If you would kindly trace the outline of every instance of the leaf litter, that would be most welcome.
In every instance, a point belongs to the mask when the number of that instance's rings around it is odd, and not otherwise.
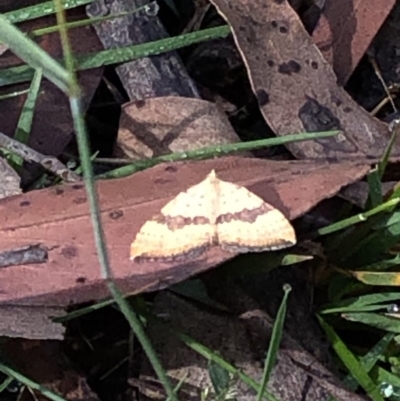
[[[162,164],[127,178],[98,182],[106,237],[111,251],[111,263],[118,283],[124,291],[144,292],[160,290],[227,261],[225,256],[214,252],[199,263],[171,266],[166,269],[160,266],[145,266],[133,271],[125,252],[138,227],[175,194],[194,183],[211,168],[220,168],[229,180],[248,187],[283,211],[291,220],[303,216],[321,202],[327,202],[349,184],[358,183],[380,159],[387,148],[391,133],[387,124],[373,117],[354,101],[338,83],[345,83],[392,8],[393,2],[377,5],[381,12],[372,25],[365,23],[371,11],[363,8],[360,2],[350,2],[354,12],[347,15],[339,29],[343,32],[354,27],[351,17],[358,21],[350,50],[345,35],[334,37],[334,44],[330,49],[318,42],[335,14],[335,6],[326,1],[326,14],[322,16],[312,38],[303,27],[301,20],[287,2],[238,1],[235,5],[224,0],[211,0],[231,28],[263,117],[272,131],[269,135],[285,136],[293,133],[338,130],[339,134],[333,137],[289,144],[277,154],[280,161],[254,159],[251,154],[203,161]],[[49,251],[49,259],[38,265],[9,266],[1,270],[0,303],[5,306],[16,303],[19,308],[56,306],[61,308],[107,297],[107,290],[97,268],[96,250],[91,231],[86,195],[80,183],[58,186],[4,199],[0,204],[1,214],[5,219],[0,229],[2,252],[43,242]],[[145,68],[147,83],[128,64],[123,66],[121,79],[128,98],[107,80],[107,86],[129,112],[121,118],[119,129],[125,129],[125,136],[120,134],[118,147],[106,143],[109,155],[142,159],[194,150],[203,144],[220,146],[238,139],[229,122],[239,119],[239,102],[225,93],[218,102],[200,98],[207,92],[194,90],[195,85],[184,71],[185,67],[175,55],[168,58],[175,80],[158,80],[168,71],[147,56],[138,63]],[[322,249],[334,243],[342,245],[325,254],[315,253],[313,263],[319,263],[321,257],[327,258],[328,280],[315,287],[317,300],[330,301],[319,289],[333,287],[343,273],[359,278],[357,292],[373,295],[376,290],[371,287],[397,274],[362,270],[365,265],[397,267],[393,254],[397,240],[397,222],[386,219],[394,210],[383,206],[384,198],[378,176],[369,174],[369,193],[365,220],[356,227],[349,219],[349,224],[337,223],[342,231],[322,239]],[[342,342],[336,349],[358,382],[373,399],[381,399],[378,382],[373,383],[361,366],[354,363],[353,351]],[[55,151],[47,133],[53,132],[45,125],[43,141],[30,143],[32,151],[43,152],[51,157],[59,156],[64,149],[68,155],[74,152],[74,144],[65,147],[66,142],[58,141]],[[132,43],[154,40],[165,35],[156,15],[143,20],[155,31],[127,28],[131,35],[137,35]],[[324,390],[317,390],[309,396],[317,401],[328,399],[324,391],[335,395],[337,399],[359,399],[357,395],[344,390],[338,381],[331,387],[318,381],[318,373],[314,378]],[[352,316],[356,320],[390,332],[384,316],[371,312]],[[298,359],[295,365],[285,362],[293,377],[305,367]],[[35,322],[25,331],[15,330],[23,336],[34,339]],[[92,30],[85,39],[85,46],[98,46]],[[56,338],[60,333],[52,333],[49,325],[38,338]],[[60,93],[50,98],[46,89],[41,100],[63,102]],[[398,145],[396,140],[388,160],[392,163],[398,159]],[[352,64],[338,63],[338,57],[352,54]],[[223,108],[236,109],[227,122]],[[303,261],[303,267],[295,267],[305,274],[310,265]],[[354,282],[347,275],[347,287],[349,295]],[[207,13],[213,14],[209,6],[201,20],[207,25]],[[379,352],[388,357],[394,357],[386,347]],[[296,317],[304,322],[308,320],[304,311]],[[382,276],[375,279],[363,280],[366,274]],[[117,8],[123,3],[115,0],[108,3]],[[357,344],[366,351],[371,343]],[[281,399],[293,399],[293,395],[282,394]],[[317,241],[315,233],[303,233]],[[194,99],[183,102],[185,93]],[[250,292],[241,294],[241,298],[255,295]],[[158,32],[154,37],[147,36],[143,33]],[[228,307],[233,311],[237,305],[233,302]],[[396,203],[397,194],[393,191],[392,200]],[[52,120],[41,118],[41,125]],[[303,161],[286,160],[292,156]],[[382,369],[377,360],[374,369]],[[349,218],[359,211],[354,208]],[[285,360],[279,349],[278,358]],[[335,57],[327,57],[331,49]],[[288,320],[293,319],[290,307]],[[353,250],[349,244],[358,245]],[[18,327],[18,320],[11,325]],[[135,92],[139,88],[147,90]]]

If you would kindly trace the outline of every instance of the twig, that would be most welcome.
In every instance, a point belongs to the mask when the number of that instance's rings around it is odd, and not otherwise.
[[[19,156],[24,160],[28,162],[35,162],[39,164],[52,173],[58,176],[65,182],[73,182],[82,181],[82,177],[70,170],[62,163],[56,158],[52,156],[45,156],[36,151],[32,149],[26,145],[11,138],[0,132],[0,148],[3,148]]]

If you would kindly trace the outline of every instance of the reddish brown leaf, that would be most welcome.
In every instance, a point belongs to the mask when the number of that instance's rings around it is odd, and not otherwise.
[[[331,64],[338,79],[338,83],[343,86],[347,81],[362,57],[370,45],[372,40],[375,36],[389,14],[396,2],[395,0],[380,0],[374,1],[373,6],[369,3],[362,0],[327,0],[321,17],[313,33],[313,39],[327,61]]]
[[[202,259],[189,263],[161,264],[151,263],[135,264],[129,260],[129,246],[142,224],[156,213],[170,200],[180,192],[199,182],[214,168],[220,178],[243,185],[283,212],[291,219],[301,216],[320,201],[336,194],[342,187],[358,180],[368,172],[370,166],[363,161],[337,164],[320,161],[298,161],[280,162],[238,157],[227,157],[208,161],[164,164],[126,178],[98,182],[98,189],[101,202],[102,216],[111,265],[118,283],[124,291],[140,292],[159,289],[211,268],[233,257],[219,249],[213,249]],[[48,261],[43,263],[4,267],[0,269],[0,304],[57,305],[61,306],[106,297],[108,293],[104,281],[100,275],[86,195],[82,184],[72,184],[33,192],[0,200],[0,215],[4,216],[0,230],[0,252],[35,244],[40,244],[48,249]]]

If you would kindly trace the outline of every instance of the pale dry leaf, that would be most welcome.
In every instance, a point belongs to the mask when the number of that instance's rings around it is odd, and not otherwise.
[[[0,157],[0,199],[8,197],[14,195],[18,195],[22,193],[20,186],[20,178],[13,168],[9,165],[6,159]]]
[[[15,305],[0,305],[0,336],[9,337],[13,337],[33,339],[41,339],[64,340],[65,327],[62,324],[53,322],[51,318],[64,316],[66,313],[64,308],[55,307],[35,306],[23,305],[19,306]]]
[[[121,157],[123,156],[139,160],[177,152],[183,152],[209,146],[222,145],[240,141],[226,115],[213,103],[200,99],[168,96],[148,99],[140,103],[132,102],[125,104],[122,109],[118,134],[118,140],[115,155]]]

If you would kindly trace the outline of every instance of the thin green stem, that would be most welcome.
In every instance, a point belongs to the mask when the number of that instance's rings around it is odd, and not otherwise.
[[[133,298],[132,303],[135,309],[146,319],[160,325],[162,330],[168,331],[179,338],[184,344],[208,360],[210,360],[218,365],[233,375],[235,375],[248,386],[258,392],[260,387],[258,383],[239,369],[225,360],[215,352],[197,341],[191,337],[172,327],[161,319],[151,314],[145,309]],[[267,391],[263,392],[263,398],[272,401],[279,401],[274,395]]]
[[[286,313],[288,296],[291,290],[290,285],[286,284],[284,286],[284,296],[277,314],[273,327],[270,342],[267,353],[264,366],[264,370],[259,391],[256,400],[261,401],[266,389],[268,382],[276,361],[280,343],[281,341]]]
[[[70,106],[73,117],[81,161],[81,165],[84,177],[94,234],[97,251],[102,275],[106,280],[108,288],[141,344],[168,396],[173,401],[179,401],[158,358],[149,340],[144,331],[142,324],[123,297],[116,285],[113,279],[112,271],[110,267],[109,260],[104,233],[102,228],[101,217],[91,161],[88,138],[82,112],[83,108],[80,88],[76,78],[72,53],[67,35],[67,30],[65,24],[65,17],[62,6],[61,0],[55,0],[57,8],[57,17],[61,35],[64,54],[69,75],[69,90]]]
[[[184,152],[177,152],[172,154],[160,156],[150,159],[135,162],[127,166],[122,167],[101,175],[97,176],[97,178],[116,178],[130,175],[136,172],[164,162],[170,162],[183,160],[200,159],[208,158],[223,154],[227,154],[235,152],[244,151],[301,141],[311,140],[321,138],[329,137],[337,135],[338,131],[327,131],[329,132],[311,133],[303,133],[288,135],[281,137],[265,139],[248,142],[242,142],[216,146],[211,146]]]
[[[54,401],[66,401],[66,400],[50,390],[44,386],[37,383],[29,379],[18,372],[5,365],[0,362],[0,371],[16,380],[30,388],[38,391],[46,397]]]
[[[370,217],[381,212],[390,211],[400,202],[400,198],[396,198],[388,201],[364,213],[361,213],[328,226],[320,229],[318,232],[319,235],[326,235],[346,228],[359,223],[364,222]]]

